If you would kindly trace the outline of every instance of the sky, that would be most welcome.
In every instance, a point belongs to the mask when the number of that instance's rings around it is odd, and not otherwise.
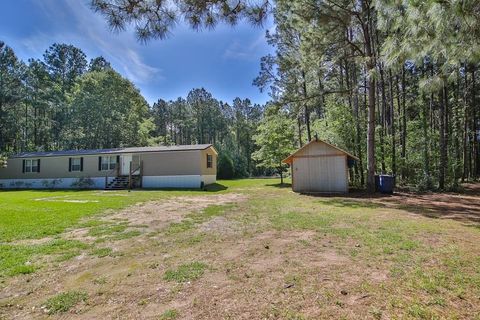
[[[212,93],[214,97],[225,102],[231,102],[235,97],[248,98],[255,103],[265,103],[269,98],[267,93],[261,93],[258,88],[252,85],[253,79],[258,75],[261,58],[274,50],[266,44],[265,31],[273,25],[269,22],[262,28],[242,23],[234,27],[219,24],[214,30],[193,31],[181,22],[172,30],[171,35],[165,40],[151,40],[145,44],[138,41],[132,31],[112,32],[103,17],[90,9],[90,0],[6,0],[2,2],[0,13],[0,39],[13,49],[18,57],[26,62],[30,58],[42,58],[44,52],[52,43],[64,43],[74,45],[82,49],[89,59],[99,56],[105,57],[117,71],[133,82],[150,104],[161,98],[167,100],[185,97],[191,89],[203,87]]]

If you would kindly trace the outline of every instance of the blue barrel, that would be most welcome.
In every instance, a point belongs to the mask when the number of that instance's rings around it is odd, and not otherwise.
[[[378,189],[381,193],[388,194],[393,194],[394,190],[395,182],[395,176],[391,175],[379,175],[378,185]]]

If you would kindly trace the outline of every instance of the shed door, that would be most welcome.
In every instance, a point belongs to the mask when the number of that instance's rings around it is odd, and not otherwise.
[[[294,177],[294,191],[305,192],[348,192],[348,187],[346,161],[345,156],[324,156],[322,157],[317,157],[295,158],[293,163]]]

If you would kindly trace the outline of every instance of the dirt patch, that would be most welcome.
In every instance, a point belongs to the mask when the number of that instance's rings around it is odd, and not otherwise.
[[[235,232],[236,228],[236,224],[230,220],[222,216],[218,217],[216,217],[212,219],[201,224],[200,223],[199,229],[200,231],[208,233],[214,232],[216,233],[227,234]]]
[[[393,196],[375,200],[374,202],[391,207],[402,209],[415,214],[420,214],[424,216],[432,218],[449,219],[470,223],[480,224],[480,187],[476,187],[470,192],[479,192],[475,195],[467,194],[441,193],[415,194],[399,192]]]
[[[312,195],[307,196],[322,198],[322,202],[337,206],[352,207],[399,209],[403,210],[415,215],[438,219],[449,219],[464,222],[462,223],[473,225],[480,225],[480,183],[462,184],[463,190],[461,193],[450,192],[440,193],[429,192],[425,193],[419,193],[409,192],[401,189],[397,191],[392,195],[376,193],[372,195],[362,191],[354,190],[348,194],[341,196],[332,194]]]
[[[116,224],[121,223],[127,226],[133,226],[125,231],[141,230],[143,233],[156,232],[163,229],[172,223],[177,223],[182,221],[186,215],[198,212],[212,205],[221,205],[240,202],[248,199],[243,194],[227,194],[189,197],[177,197],[159,201],[153,201],[131,206],[117,212],[109,212],[99,219],[107,224]],[[202,231],[209,232],[215,231],[222,232],[233,231],[233,225],[225,219],[218,217],[210,221],[205,222],[202,226]],[[94,242],[97,238],[89,235],[90,228],[80,228],[71,230],[64,233],[63,237],[69,239],[84,241],[90,243]]]
[[[128,221],[129,224],[136,225],[145,225],[149,231],[154,231],[162,228],[173,222],[179,222],[184,218],[186,214],[199,211],[213,205],[219,205],[244,201],[246,198],[243,194],[228,194],[191,197],[178,197],[162,201],[154,201],[132,206],[119,212],[106,217],[109,221],[119,220]]]
[[[44,237],[46,238],[33,239],[29,239],[17,240],[9,242],[0,243],[0,245],[16,245],[23,246],[40,245],[48,243],[50,241],[54,240],[54,238],[52,237]]]

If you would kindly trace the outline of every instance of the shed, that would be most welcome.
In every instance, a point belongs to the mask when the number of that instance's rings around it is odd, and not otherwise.
[[[333,145],[319,139],[314,139],[283,160],[283,163],[290,164],[292,179],[292,189],[296,192],[347,193],[348,191],[349,165],[359,160],[358,158],[343,150]]]

